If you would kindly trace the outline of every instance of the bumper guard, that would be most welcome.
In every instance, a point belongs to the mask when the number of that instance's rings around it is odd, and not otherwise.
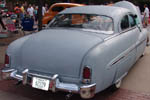
[[[70,83],[66,83],[60,82],[58,76],[60,75],[56,74],[51,77],[47,76],[45,76],[33,73],[29,73],[29,71],[30,70],[26,69],[22,72],[22,75],[17,74],[17,70],[13,69],[9,69],[7,68],[5,69],[4,69],[1,71],[2,79],[12,79],[10,78],[16,79],[20,81],[23,81],[21,82],[25,85],[28,84],[28,75],[30,75],[38,77],[46,78],[50,80],[49,89],[50,90],[53,92],[56,92],[57,90],[60,91],[64,91],[72,93],[76,93],[80,94],[81,97],[86,99],[91,98],[95,95],[96,83],[88,85],[78,86],[80,85]],[[29,84],[32,85],[32,82]]]

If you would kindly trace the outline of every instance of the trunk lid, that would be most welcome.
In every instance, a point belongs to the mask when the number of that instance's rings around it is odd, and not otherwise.
[[[96,45],[103,42],[103,39],[98,36],[94,35],[94,33],[81,31],[69,30],[57,29],[59,30],[52,29],[50,30],[45,30],[31,36],[22,46],[20,52],[21,64],[22,68],[27,68],[30,70],[46,73],[53,74],[58,74],[64,76],[75,77],[73,78],[79,77],[80,73],[81,65],[83,59],[87,52]]]

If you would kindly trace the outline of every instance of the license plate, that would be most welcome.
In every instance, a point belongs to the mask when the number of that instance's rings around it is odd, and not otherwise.
[[[48,91],[50,82],[50,80],[40,78],[34,77],[33,78],[32,83],[32,87],[35,88],[43,90]]]

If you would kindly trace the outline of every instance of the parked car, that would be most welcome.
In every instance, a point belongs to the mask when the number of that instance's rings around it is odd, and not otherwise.
[[[53,4],[45,14],[43,17],[42,23],[44,24],[48,24],[53,18],[53,17],[61,11],[67,8],[81,6],[83,6],[83,4],[69,3],[56,3],[54,4]]]
[[[74,7],[66,9],[58,14],[54,18],[49,24],[47,29],[41,31],[35,34],[31,34],[15,41],[9,45],[6,53],[5,62],[5,66],[2,71],[2,79],[13,78],[19,80],[21,80],[24,85],[28,84],[35,88],[47,91],[50,90],[54,92],[59,91],[63,91],[71,93],[78,93],[83,98],[91,98],[97,93],[103,90],[112,85],[117,88],[119,88],[121,84],[122,79],[126,76],[129,70],[133,65],[143,54],[146,46],[147,36],[147,30],[142,27],[141,19],[139,12],[133,4],[126,1],[122,1],[117,3],[112,6],[90,6]]]

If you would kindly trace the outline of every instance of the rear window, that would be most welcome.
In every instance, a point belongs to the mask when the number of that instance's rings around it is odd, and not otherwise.
[[[98,15],[88,14],[60,14],[58,15],[50,22],[49,27],[60,27],[75,28],[89,29],[106,32],[109,32],[110,34],[113,33],[114,29],[113,31],[113,22],[112,18],[105,16]]]
[[[59,12],[65,9],[63,8],[65,7],[53,7],[52,10],[54,12]]]

